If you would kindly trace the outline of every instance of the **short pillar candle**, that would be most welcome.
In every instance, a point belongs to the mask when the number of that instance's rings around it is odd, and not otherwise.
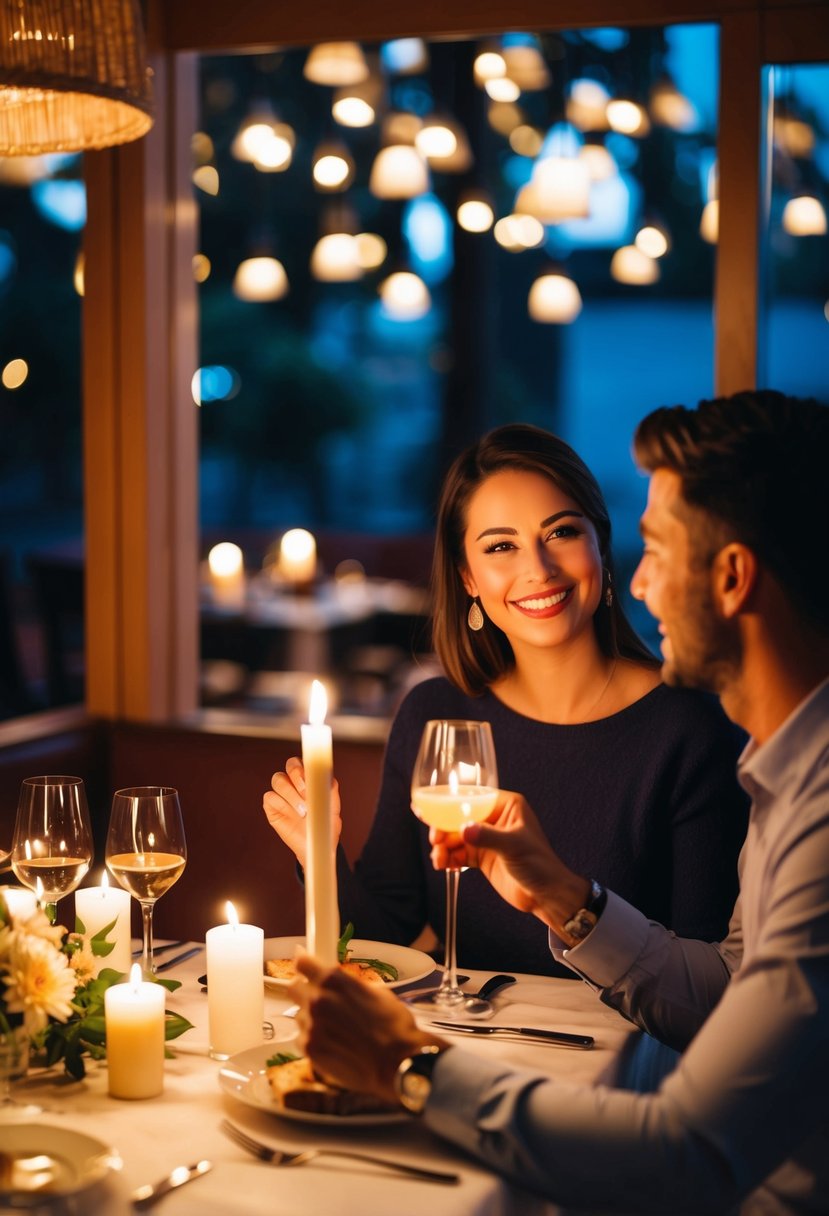
[[[77,919],[83,924],[85,940],[89,940],[114,920],[114,925],[105,939],[114,945],[112,951],[107,956],[95,956],[95,976],[104,968],[111,968],[125,975],[129,974],[132,963],[131,944],[130,895],[126,890],[109,886],[107,875],[104,873],[101,886],[86,887],[75,891],[75,910]]]
[[[263,1038],[264,1004],[264,931],[258,927],[240,923],[232,903],[226,903],[228,923],[209,929],[206,934],[208,997],[209,1050],[212,1058],[225,1059],[237,1052],[260,1043]]]
[[[104,994],[109,1095],[124,1099],[144,1099],[158,1096],[163,1090],[164,1057],[165,987],[151,982],[142,982],[140,965],[133,964],[129,982],[112,986]]]

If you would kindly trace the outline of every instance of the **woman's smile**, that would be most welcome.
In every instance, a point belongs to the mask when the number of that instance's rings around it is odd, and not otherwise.
[[[573,585],[566,588],[552,590],[542,597],[536,593],[528,597],[510,601],[511,605],[527,616],[537,618],[547,618],[558,615],[565,607],[574,589]]]

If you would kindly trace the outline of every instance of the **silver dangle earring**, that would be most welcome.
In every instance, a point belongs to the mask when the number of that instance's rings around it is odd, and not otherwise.
[[[484,615],[476,599],[473,599],[470,606],[467,617],[469,629],[475,632],[480,631],[484,625]]]
[[[612,579],[609,570],[605,570],[607,578],[607,584],[604,595],[604,601],[608,609],[612,607],[614,597],[612,585]]]

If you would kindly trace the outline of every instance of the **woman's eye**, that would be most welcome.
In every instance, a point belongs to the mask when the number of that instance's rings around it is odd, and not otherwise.
[[[556,527],[549,533],[547,539],[558,539],[574,537],[580,535],[580,531],[575,526],[563,524]]]
[[[515,547],[511,541],[504,540],[502,541],[494,542],[488,545],[485,550],[485,553],[505,552]]]

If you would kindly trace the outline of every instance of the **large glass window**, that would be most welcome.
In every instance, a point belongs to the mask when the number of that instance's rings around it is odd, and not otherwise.
[[[709,396],[712,390],[712,289],[716,234],[716,129],[717,29],[705,25],[650,29],[599,29],[551,35],[517,32],[486,40],[351,44],[202,60],[202,126],[194,141],[194,178],[201,207],[201,370],[193,385],[201,416],[201,519],[204,554],[215,541],[239,542],[250,574],[256,575],[284,530],[301,526],[315,534],[328,577],[342,559],[361,560],[369,575],[423,582],[437,489],[447,461],[461,447],[494,425],[516,419],[551,428],[573,443],[595,471],[609,499],[623,569],[629,574],[640,548],[636,526],[645,491],[628,454],[637,418],[658,404]],[[204,656],[275,666],[287,664],[284,640],[256,648],[224,618],[221,642],[211,630]]]
[[[31,158],[0,158],[0,423],[4,439],[0,451],[0,718],[83,700],[82,446],[81,442],[80,323],[83,270],[80,249],[85,216],[85,196],[80,155]]]
[[[771,199],[766,247],[764,359],[761,363],[761,382],[798,395],[811,395],[825,400],[829,391],[829,236],[827,232],[827,208],[829,204],[829,68],[825,65],[800,65],[770,69],[771,119]]]

